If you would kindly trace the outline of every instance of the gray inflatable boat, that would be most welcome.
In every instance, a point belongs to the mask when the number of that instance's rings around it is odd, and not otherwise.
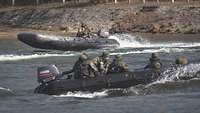
[[[119,46],[119,44],[116,40],[112,39],[96,37],[90,38],[72,37],[68,38],[66,37],[57,37],[49,36],[33,33],[19,33],[17,36],[18,40],[32,47],[42,49],[60,50],[63,51],[79,51],[89,49],[93,49],[110,48],[114,48]]]

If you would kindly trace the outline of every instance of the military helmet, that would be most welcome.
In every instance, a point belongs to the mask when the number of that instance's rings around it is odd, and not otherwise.
[[[152,56],[150,57],[154,58],[158,58],[158,54],[156,53],[152,53]]]
[[[158,56],[158,54],[154,53],[152,53],[150,60],[149,58],[150,62],[159,61],[160,60]]]
[[[161,68],[161,64],[158,62],[157,61],[154,65],[154,68],[159,69]]]
[[[88,55],[87,54],[83,52],[84,53],[81,53],[79,58],[81,59],[79,60],[87,60],[88,59]]]

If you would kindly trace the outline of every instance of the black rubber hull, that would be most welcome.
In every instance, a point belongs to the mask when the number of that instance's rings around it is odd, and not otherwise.
[[[94,78],[83,79],[75,80],[71,80],[67,79],[63,80],[56,80],[49,83],[50,84],[42,85],[39,86],[35,89],[35,93],[39,93],[52,95],[56,95],[64,93],[70,91],[91,91],[91,92],[100,90],[106,88],[125,88],[136,85],[141,84],[147,84],[151,82],[152,82],[160,77],[160,71],[156,70],[138,70],[133,72],[115,73],[111,74]]]
[[[57,38],[59,37],[46,36],[32,33],[19,33],[17,36],[18,40],[19,40],[24,43],[32,47],[42,49],[60,50],[65,51],[77,51],[89,49],[93,49],[108,48],[112,47],[113,48],[119,46],[119,43],[115,40],[114,39],[100,38],[97,37],[93,38],[85,39],[77,37],[72,38],[74,37],[69,38],[61,37]]]

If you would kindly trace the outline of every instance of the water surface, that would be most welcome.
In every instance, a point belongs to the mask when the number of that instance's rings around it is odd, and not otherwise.
[[[102,53],[102,51],[109,51],[112,59],[113,55],[121,54],[131,70],[142,68],[148,63],[148,59],[153,52],[158,52],[163,63],[173,63],[175,58],[182,56],[187,56],[189,60],[192,64],[186,67],[175,70],[170,73],[164,73],[166,77],[147,85],[139,85],[124,89],[105,89],[93,93],[87,92],[69,92],[65,94],[52,96],[40,94],[34,94],[33,92],[37,85],[36,71],[38,66],[44,66],[52,64],[56,64],[61,71],[72,69],[73,64],[78,58],[80,52],[65,51],[67,52],[60,51],[42,50],[32,48],[16,40],[0,40],[0,80],[1,78],[0,87],[0,113],[18,113],[22,112],[27,113],[62,113],[66,112],[79,113],[100,113],[104,112],[113,113],[200,113],[200,81],[198,77],[193,77],[193,79],[185,81],[179,80],[179,77],[184,76],[193,76],[193,72],[200,70],[199,62],[200,48],[200,44],[199,35],[193,35],[189,36],[181,35],[170,35],[168,40],[160,35],[152,35],[147,37],[143,37],[139,35],[135,36],[125,35],[116,35],[111,37],[119,41],[120,47],[115,49],[93,50],[86,50],[90,57],[92,58]]]

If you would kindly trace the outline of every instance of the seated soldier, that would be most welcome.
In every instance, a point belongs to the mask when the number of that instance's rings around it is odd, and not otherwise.
[[[87,38],[91,38],[91,31],[88,26],[85,26],[85,30],[84,31],[86,39]]]
[[[144,68],[151,68],[156,69],[160,69],[162,65],[162,63],[161,63],[159,58],[157,54],[156,53],[152,53],[152,55],[150,59],[148,60],[150,61],[149,64]]]
[[[80,29],[79,27],[76,35],[76,37],[82,37],[82,35],[80,31]]]
[[[102,55],[95,58],[91,60],[89,64],[90,64],[90,66],[93,70],[95,72],[95,76],[98,76],[99,74],[102,75],[107,74],[109,65],[110,64],[109,61],[109,54],[107,52],[103,52]]]
[[[74,73],[74,79],[78,79],[85,78],[88,76],[89,76],[88,64],[87,60],[88,62],[88,58],[89,59],[87,54],[86,53],[82,53],[79,58],[76,62],[73,67],[70,71],[66,71],[62,73],[63,75],[72,73],[73,71]]]
[[[78,28],[78,31],[76,36],[79,37],[86,38],[90,38],[91,36],[91,32],[89,28],[86,24],[82,23],[81,24],[80,28]]]
[[[111,73],[116,72],[123,72],[128,71],[128,66],[125,62],[124,64],[122,57],[120,55],[116,55],[109,67],[109,70],[107,70]]]
[[[175,63],[179,65],[184,65],[188,64],[188,59],[185,57],[180,57],[176,59]]]

